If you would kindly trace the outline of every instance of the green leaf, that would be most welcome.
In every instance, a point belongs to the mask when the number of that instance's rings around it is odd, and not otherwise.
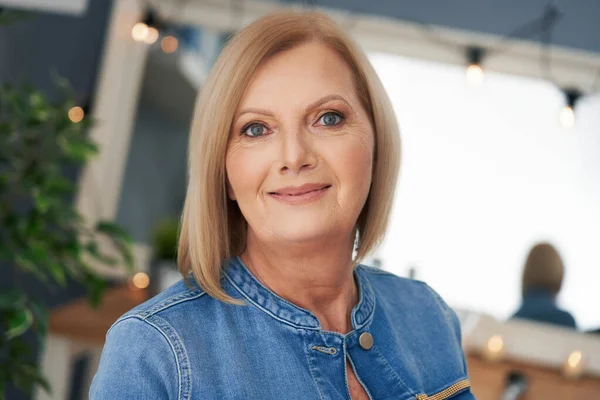
[[[41,340],[45,337],[47,333],[48,321],[48,311],[45,306],[32,300],[30,304],[30,309],[32,312],[34,317],[34,321],[33,328],[37,331],[39,339]]]
[[[92,307],[96,308],[100,303],[103,294],[107,284],[105,280],[91,272],[86,272],[83,279],[83,283],[86,288],[88,292],[88,299]]]
[[[20,310],[13,312],[8,321],[8,329],[5,334],[9,340],[17,337],[21,335],[27,331],[31,326],[33,322],[33,315],[29,309],[24,308]]]
[[[38,384],[42,386],[46,391],[50,392],[50,387],[48,381],[42,376],[39,368],[33,364],[27,363],[17,363],[9,374],[11,374],[12,382],[16,387],[28,394],[32,393],[34,387]]]
[[[67,282],[66,281],[66,270],[62,264],[58,262],[54,261],[52,261],[48,263],[48,265],[50,273],[54,279],[60,286],[65,287]]]
[[[19,307],[23,307],[25,303],[25,297],[23,293],[15,289],[10,289],[0,293],[0,309],[14,309]]]
[[[105,234],[113,238],[117,238],[121,241],[128,244],[132,244],[133,241],[127,232],[117,224],[107,221],[99,221],[96,226],[96,231],[99,233]]]
[[[33,195],[34,200],[36,208],[40,213],[45,214],[48,210],[49,209],[51,204],[51,200],[46,196],[38,191],[40,190],[34,190]]]
[[[94,258],[106,265],[113,266],[117,264],[118,260],[115,258],[105,254],[102,254],[99,250],[97,242],[91,241],[86,244],[86,249],[89,254]]]
[[[21,338],[17,338],[9,342],[9,359],[11,363],[17,363],[21,360],[27,359],[31,354],[31,350],[29,345]]]
[[[24,257],[20,254],[15,255],[15,261],[17,265],[24,271],[33,275],[41,281],[46,283],[49,279],[42,269],[30,260]]]

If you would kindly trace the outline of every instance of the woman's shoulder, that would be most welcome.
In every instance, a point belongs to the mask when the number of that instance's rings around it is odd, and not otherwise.
[[[401,277],[389,272],[360,264],[359,269],[359,273],[365,276],[371,285],[376,295],[378,305],[387,309],[391,314],[408,309],[412,310],[411,315],[427,319],[432,323],[441,323],[446,325],[459,334],[460,334],[460,325],[456,314],[436,291],[423,281]]]
[[[140,393],[137,388],[142,387],[146,388],[148,393],[153,393],[151,398],[188,398],[191,391],[191,378],[188,372],[190,363],[185,346],[179,333],[187,328],[182,323],[190,322],[190,318],[181,318],[181,315],[201,317],[202,313],[188,311],[201,309],[201,303],[208,297],[191,278],[187,283],[182,280],[121,316],[108,330],[99,367],[90,390],[90,398],[100,400],[122,398],[139,398]]]
[[[164,314],[179,308],[195,305],[193,303],[205,297],[205,293],[197,284],[191,276],[187,282],[182,279],[163,291],[141,304],[132,309],[119,318],[117,321],[132,317],[136,317],[142,319],[146,319],[157,314]]]
[[[438,298],[440,296],[428,285],[422,281],[401,277],[390,272],[369,266],[361,264],[358,267],[359,273],[367,277],[373,288],[379,294],[391,294],[393,298],[399,299],[399,297],[430,296]]]

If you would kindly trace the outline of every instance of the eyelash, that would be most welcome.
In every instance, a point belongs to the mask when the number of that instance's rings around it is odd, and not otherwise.
[[[344,113],[337,111],[330,110],[321,114],[317,120],[318,121],[322,119],[325,115],[330,114],[334,114],[340,118],[340,123],[333,125],[328,126],[330,127],[337,127],[344,122],[346,118]],[[258,125],[268,129],[265,123],[259,122],[254,121],[247,124],[242,128],[240,134],[245,135],[250,138],[256,138],[264,136],[265,134],[258,136],[254,136],[246,135],[246,131],[254,125]],[[327,125],[322,125],[325,126]]]

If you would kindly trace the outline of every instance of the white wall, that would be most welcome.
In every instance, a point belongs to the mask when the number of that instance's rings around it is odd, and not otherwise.
[[[453,306],[486,312],[501,318],[509,317],[520,302],[520,272],[529,247],[538,240],[550,240],[557,246],[565,261],[567,273],[559,303],[573,313],[580,327],[586,329],[600,327],[600,158],[600,95],[582,101],[577,108],[577,125],[572,131],[563,130],[558,123],[558,112],[563,104],[563,96],[554,86],[544,81],[496,73],[487,73],[483,86],[475,90],[467,85],[463,68],[382,54],[371,54],[370,58],[388,91],[398,116],[403,142],[403,160],[392,220],[387,238],[378,252],[385,269],[406,277],[409,266],[417,267],[417,279],[425,280]]]

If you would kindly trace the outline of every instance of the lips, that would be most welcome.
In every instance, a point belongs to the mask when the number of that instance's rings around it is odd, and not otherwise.
[[[295,186],[290,186],[278,189],[276,191],[270,192],[268,194],[283,196],[300,196],[308,194],[312,192],[315,192],[327,189],[332,186],[329,184],[323,184],[319,183],[315,184],[311,183],[312,184],[306,184],[299,186],[293,187]]]

